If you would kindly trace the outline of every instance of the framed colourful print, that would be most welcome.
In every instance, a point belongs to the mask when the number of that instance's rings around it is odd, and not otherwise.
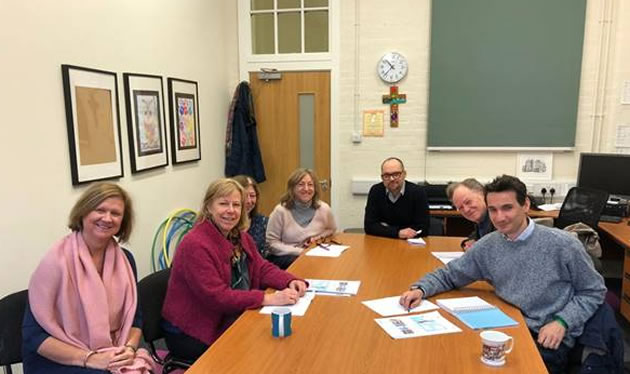
[[[123,177],[122,153],[119,116],[117,77],[116,73],[65,64],[61,65],[66,114],[72,184],[77,185],[88,182],[113,178]]]
[[[169,106],[171,126],[171,151],[173,164],[201,160],[200,141],[199,107],[198,98],[198,87],[197,82],[173,78],[168,78],[168,86]]]
[[[124,73],[123,77],[127,122],[131,167],[133,173],[159,168],[168,165],[166,129],[164,111],[163,82],[160,76],[140,74]]]

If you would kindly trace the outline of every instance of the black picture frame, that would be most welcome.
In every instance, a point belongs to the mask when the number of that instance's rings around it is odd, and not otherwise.
[[[175,78],[167,78],[168,88],[169,108],[171,127],[171,157],[173,164],[178,164],[201,160],[200,130],[199,113],[198,86],[197,82]]]
[[[131,169],[133,174],[164,167],[169,164],[168,153],[164,99],[163,80],[161,76],[132,73],[123,73],[123,81],[124,87],[128,137]]]
[[[66,116],[70,163],[72,184],[76,186],[85,183],[116,178],[120,178],[124,176],[118,96],[118,88],[117,73],[85,67],[63,64],[61,66]]]

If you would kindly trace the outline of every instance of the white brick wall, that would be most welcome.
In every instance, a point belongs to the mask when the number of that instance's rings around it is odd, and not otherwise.
[[[339,97],[343,98],[338,110],[337,138],[333,140],[337,151],[333,158],[337,177],[333,184],[334,193],[338,196],[335,209],[340,228],[362,226],[365,197],[351,194],[351,182],[353,178],[378,178],[380,161],[392,154],[403,159],[411,179],[444,180],[456,180],[471,176],[486,180],[503,173],[515,174],[516,152],[426,152],[426,137],[429,60],[430,0],[392,0],[385,2],[373,0],[360,0],[357,18],[355,0],[341,0],[340,78]],[[630,79],[630,12],[630,2],[618,0],[588,1],[583,64],[576,141],[576,152],[554,153],[553,178],[559,181],[574,181],[577,174],[577,160],[580,151],[613,151],[615,126],[619,122],[630,123],[630,107],[619,105],[619,83],[624,79]],[[394,50],[406,55],[409,62],[409,74],[399,85],[401,93],[407,93],[407,103],[400,105],[400,128],[390,128],[387,120],[384,138],[363,138],[360,144],[352,144],[351,137],[353,131],[361,131],[361,110],[384,109],[388,120],[389,107],[381,103],[381,95],[389,92],[388,88],[376,75],[376,63],[383,53]],[[603,79],[608,79],[609,85],[600,142],[592,146],[593,114],[598,75],[599,54],[601,49],[601,22],[604,6],[609,1],[614,8],[611,60],[611,68]],[[355,55],[355,22],[359,23],[359,52]],[[357,81],[359,89],[359,113],[355,113],[354,94]],[[357,72],[355,58],[359,59]]]

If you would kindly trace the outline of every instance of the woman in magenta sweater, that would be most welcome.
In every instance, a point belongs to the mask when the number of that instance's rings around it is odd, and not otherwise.
[[[182,240],[175,254],[162,314],[167,347],[175,356],[192,361],[196,360],[246,309],[254,309],[264,305],[293,305],[305,293],[307,286],[305,282],[262,259],[251,236],[244,231],[247,226],[247,214],[243,214],[244,199],[243,188],[235,180],[221,179],[209,184],[196,225]],[[266,293],[262,290],[270,287],[280,291],[273,293]]]

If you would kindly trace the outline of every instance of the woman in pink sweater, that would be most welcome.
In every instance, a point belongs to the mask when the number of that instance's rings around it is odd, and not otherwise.
[[[244,231],[247,226],[247,214],[243,214],[244,198],[242,185],[231,179],[221,179],[212,183],[207,190],[196,225],[184,238],[176,250],[162,313],[164,320],[163,327],[168,348],[177,357],[193,361],[197,358],[247,309],[254,309],[264,305],[293,305],[305,293],[307,286],[305,282],[262,259],[251,236]],[[270,287],[281,291],[267,294],[262,290]]]
[[[266,237],[271,254],[267,259],[285,270],[295,259],[300,253],[314,241],[330,236],[336,232],[336,224],[330,206],[319,199],[320,191],[319,183],[314,171],[307,169],[297,169],[290,176],[287,183],[287,189],[280,202],[274,209],[270,216],[267,228]]]

